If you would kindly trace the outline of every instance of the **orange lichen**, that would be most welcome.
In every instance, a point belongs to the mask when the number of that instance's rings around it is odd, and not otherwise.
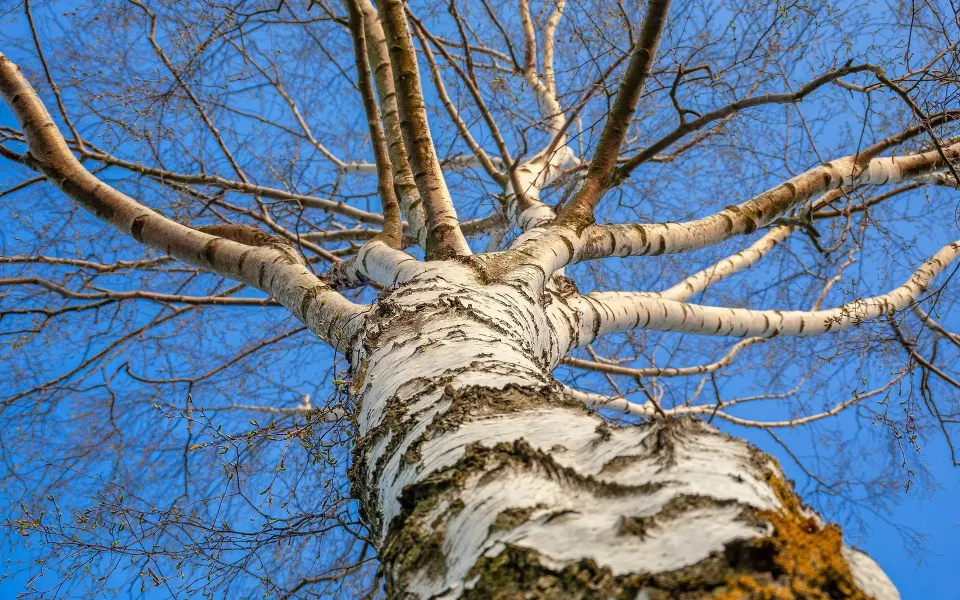
[[[725,589],[715,596],[715,600],[835,600],[839,598],[854,600],[869,600],[868,596],[861,591],[854,580],[848,564],[842,553],[843,543],[841,530],[834,524],[821,526],[816,519],[805,512],[798,498],[782,479],[771,473],[766,478],[782,506],[780,510],[758,511],[756,517],[773,525],[772,535],[749,542],[755,547],[770,552],[774,570],[770,577],[759,578],[755,575],[733,575],[727,578]]]
[[[727,589],[719,595],[715,596],[715,600],[742,600],[746,599],[757,600],[794,600],[796,597],[790,589],[761,583],[746,574],[738,577],[728,579]]]

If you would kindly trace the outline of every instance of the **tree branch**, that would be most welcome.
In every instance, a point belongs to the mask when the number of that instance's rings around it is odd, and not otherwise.
[[[419,190],[413,176],[403,138],[392,67],[390,63],[388,46],[379,14],[370,0],[360,0],[360,7],[364,15],[364,24],[367,43],[368,58],[380,102],[382,121],[393,171],[393,180],[401,210],[409,223],[410,235],[418,240],[419,244],[425,248],[427,244],[426,217]]]
[[[574,310],[581,329],[576,338],[576,346],[581,347],[604,334],[635,329],[682,332],[704,335],[773,337],[781,335],[796,336],[810,336],[847,330],[864,322],[908,308],[929,286],[934,278],[960,255],[960,241],[945,246],[913,273],[904,284],[886,294],[860,299],[833,309],[806,311],[757,310],[696,305],[659,298],[653,294],[598,292],[570,300],[558,310]]]
[[[605,192],[614,182],[614,171],[617,165],[617,160],[630,123],[637,108],[642,90],[655,59],[671,2],[667,0],[649,0],[641,29],[640,37],[635,47],[612,108],[608,115],[585,179],[580,189],[562,211],[559,217],[559,223],[572,225],[578,228],[593,221],[593,211]]]
[[[364,17],[357,0],[345,0],[348,9],[351,34],[354,42],[355,58],[358,80],[358,87],[362,98],[375,158],[378,180],[378,189],[385,220],[382,232],[376,237],[392,248],[402,249],[402,224],[399,204],[392,181],[393,167],[389,154],[387,142],[381,122],[381,115],[375,99],[368,62],[365,34]]]
[[[24,163],[45,175],[68,196],[102,220],[139,241],[194,265],[258,288],[275,298],[319,335],[328,336],[336,347],[351,338],[359,325],[356,321],[364,308],[348,301],[328,287],[307,269],[302,259],[294,252],[280,249],[271,244],[249,245],[200,231],[177,223],[144,206],[96,178],[75,158],[34,90],[22,76],[18,67],[4,55],[0,53],[0,93],[22,126],[29,147]]]
[[[384,32],[389,45],[394,82],[400,117],[400,124],[415,180],[423,202],[427,221],[427,242],[425,250],[428,258],[445,258],[472,254],[461,231],[455,208],[440,167],[430,131],[415,52],[408,28],[403,2],[399,0],[378,0]]]

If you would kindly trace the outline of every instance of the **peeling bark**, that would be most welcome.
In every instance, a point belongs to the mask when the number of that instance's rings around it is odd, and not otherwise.
[[[565,391],[550,373],[572,342],[577,324],[546,309],[558,300],[555,293],[530,298],[524,287],[484,283],[481,269],[463,263],[428,264],[408,273],[405,283],[382,299],[353,355],[358,435],[352,479],[355,493],[378,541],[390,598],[873,598],[884,600],[900,597],[871,559],[844,546],[839,529],[825,523],[799,502],[774,458],[693,418],[652,421],[631,427],[612,426]]]

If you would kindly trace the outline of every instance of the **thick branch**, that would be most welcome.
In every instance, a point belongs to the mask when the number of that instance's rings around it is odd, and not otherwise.
[[[670,7],[670,0],[649,0],[641,29],[640,36],[618,90],[614,104],[607,118],[584,182],[581,188],[560,215],[561,220],[576,223],[592,222],[593,210],[612,183],[618,157],[630,123],[638,105],[643,86],[649,74],[654,61]]]
[[[381,122],[380,112],[375,99],[368,62],[364,25],[364,17],[357,0],[344,0],[349,12],[351,33],[353,38],[359,90],[362,98],[375,158],[378,180],[378,189],[385,220],[383,230],[377,237],[393,249],[400,249],[402,245],[402,224],[399,205],[392,181],[393,167],[389,155],[387,142]]]
[[[700,219],[678,223],[592,225],[578,232],[558,223],[508,252],[498,256],[494,262],[504,270],[506,279],[525,281],[528,285],[541,286],[549,275],[572,263],[615,256],[659,255],[687,252],[707,247],[733,237],[750,233],[769,224],[791,209],[805,203],[814,195],[838,188],[897,183],[944,167],[940,149],[906,156],[876,158],[864,162],[862,155],[848,156],[811,169],[747,201]],[[960,142],[943,148],[942,153],[953,161],[960,157]]]
[[[382,121],[393,171],[393,179],[401,210],[409,224],[410,235],[415,238],[422,247],[426,247],[427,240],[424,210],[419,191],[412,172],[404,143],[396,92],[386,39],[380,17],[371,0],[360,0],[360,7],[364,15],[364,24],[367,41],[368,58],[380,102]]]
[[[356,318],[364,309],[348,301],[325,285],[308,270],[301,258],[268,242],[250,245],[181,225],[144,206],[96,178],[74,157],[52,119],[32,87],[22,76],[18,67],[0,53],[0,93],[22,126],[29,149],[23,160],[26,165],[44,174],[68,196],[99,218],[139,241],[194,265],[261,289],[275,298],[320,335],[330,335],[332,344],[339,345],[352,336],[359,324]]]
[[[673,224],[592,226],[584,234],[584,249],[578,260],[615,256],[643,254],[651,255],[682,252],[703,248],[738,235],[749,233],[769,224],[789,210],[806,202],[814,195],[843,186],[882,185],[899,182],[943,167],[939,150],[899,157],[876,158],[861,167],[860,156],[849,156],[812,169],[742,204],[728,207],[716,214],[690,222]],[[943,149],[950,159],[955,161],[960,155],[960,143]]]
[[[662,299],[653,294],[647,295],[633,293],[601,292],[571,300],[559,311],[572,307],[578,314],[578,322],[582,324],[576,343],[581,347],[601,335],[619,331],[638,329],[740,337],[754,336],[771,337],[779,335],[810,336],[847,330],[866,321],[907,309],[928,288],[934,278],[960,255],[960,241],[945,246],[925,263],[901,286],[886,294],[860,299],[833,309],[804,311],[756,310],[697,305]]]
[[[427,256],[431,258],[447,258],[471,253],[460,228],[455,208],[440,167],[430,131],[415,52],[407,23],[404,7],[401,0],[379,0],[381,20],[389,47],[401,127],[414,177],[423,202],[427,221]]]

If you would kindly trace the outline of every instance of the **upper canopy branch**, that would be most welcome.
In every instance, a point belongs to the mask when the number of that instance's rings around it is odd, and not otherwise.
[[[406,15],[402,0],[378,0],[380,19],[388,46],[402,133],[415,180],[423,203],[427,222],[427,245],[425,249],[428,256],[443,258],[472,254],[460,229],[457,213],[442,173],[430,130],[415,51],[407,23]]]
[[[770,224],[789,210],[805,203],[814,195],[845,186],[883,185],[900,182],[944,168],[943,155],[953,162],[960,157],[960,141],[941,149],[902,156],[864,159],[871,154],[867,151],[832,161],[809,170],[739,205],[732,205],[712,215],[691,221],[676,223],[591,225],[578,231],[557,223],[496,259],[506,278],[521,280],[529,284],[542,286],[546,277],[569,264],[614,256],[618,257],[682,253],[707,247],[733,237],[749,233]],[[873,151],[888,144],[885,140],[868,150]]]
[[[720,108],[704,114],[693,120],[683,122],[675,129],[623,162],[619,168],[622,178],[628,177],[637,167],[651,160],[660,153],[684,137],[705,127],[710,124],[724,119],[750,108],[767,105],[797,103],[818,89],[832,82],[840,81],[843,76],[866,71],[874,71],[878,68],[869,64],[849,65],[828,71],[806,83],[794,92],[775,94],[768,94],[740,99]]]
[[[448,114],[479,163],[493,180],[502,183],[505,178],[482,147],[473,136],[462,116],[447,92],[438,63],[430,47],[430,42],[434,45],[448,63],[457,73],[466,84],[501,153],[502,164],[510,164],[512,160],[506,145],[491,113],[473,80],[464,73],[447,51],[443,44],[436,39],[416,16],[408,12],[409,16],[414,26],[414,31],[421,43],[422,50],[430,68],[436,90]]]
[[[372,85],[364,23],[365,19],[358,0],[344,0],[348,9],[351,34],[354,44],[358,83],[374,153],[378,180],[378,190],[385,220],[383,230],[377,237],[393,248],[398,249],[402,247],[402,221],[399,203],[393,182],[393,168],[388,148],[388,144],[381,121],[381,116]]]
[[[681,281],[656,295],[664,299],[684,301],[714,284],[756,264],[770,253],[777,245],[782,243],[797,230],[798,226],[788,225],[781,225],[771,228],[761,237],[748,247],[724,258],[707,267],[685,278]],[[826,193],[811,204],[809,218],[813,221],[847,215],[858,212],[901,193],[920,187],[922,183],[915,181],[865,200],[860,204],[837,210],[822,210],[821,207],[827,206],[852,190],[839,188]],[[798,223],[808,224],[799,219]]]
[[[670,7],[670,0],[649,0],[639,39],[635,47],[618,90],[614,104],[607,118],[583,184],[570,202],[561,213],[560,221],[564,223],[586,223],[593,221],[593,210],[611,184],[621,148],[625,139],[629,125],[638,106],[641,93],[654,61]]]
[[[703,248],[738,235],[749,233],[769,224],[789,210],[806,202],[814,195],[844,186],[883,185],[899,182],[946,167],[942,154],[952,161],[960,158],[960,142],[943,149],[897,157],[874,158],[864,165],[863,153],[842,158],[811,169],[741,204],[730,206],[713,215],[685,223],[670,223],[647,225],[607,225],[590,227],[582,234],[583,248],[576,260],[587,260],[609,256],[651,255],[682,252]]]
[[[544,26],[542,61],[542,76],[537,70],[536,50],[537,46],[535,29],[530,13],[529,0],[520,0],[519,9],[524,39],[524,60],[522,72],[524,78],[535,94],[541,115],[554,133],[559,132],[567,122],[558,98],[555,79],[554,57],[556,42],[555,34],[565,8],[566,0],[556,0]]]

